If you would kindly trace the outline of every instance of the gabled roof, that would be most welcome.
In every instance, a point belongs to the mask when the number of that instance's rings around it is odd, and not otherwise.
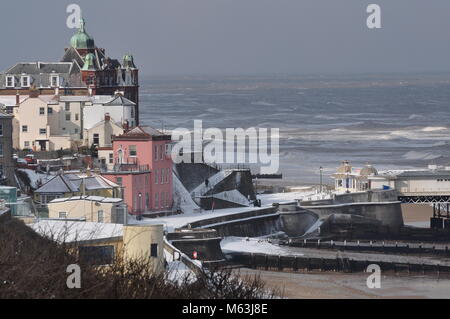
[[[136,140],[134,139],[143,140],[171,140],[171,136],[151,127],[147,126],[138,126],[124,134],[119,136],[114,137],[114,140]]]
[[[88,131],[101,126],[110,124],[108,125],[114,126],[118,128],[123,130],[123,128],[119,122],[117,123],[112,120],[108,121],[103,120],[88,128],[84,128]]]
[[[117,184],[112,182],[100,175],[95,175],[91,176],[72,174],[74,173],[70,173],[56,176],[41,187],[35,193],[45,193],[50,194],[54,193],[58,194],[62,194],[74,192],[80,192],[82,188],[82,184],[84,180],[85,190],[91,190],[110,189],[120,187]]]
[[[63,175],[57,175],[34,192],[39,193],[58,193],[58,194],[74,192],[78,192],[80,191],[79,187],[72,182],[67,176]]]
[[[64,73],[69,74],[71,70],[72,66],[72,62],[21,62],[16,64],[5,72],[5,74],[12,74],[16,75],[24,73],[25,74],[30,75],[49,74],[53,73],[60,74]]]
[[[100,104],[108,106],[121,106],[119,105],[135,106],[136,104],[128,99],[124,97],[120,94],[117,94],[113,96],[105,95],[96,95],[91,97],[91,100],[93,104]]]

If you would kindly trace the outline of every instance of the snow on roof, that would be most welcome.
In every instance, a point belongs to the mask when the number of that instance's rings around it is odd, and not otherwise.
[[[72,196],[74,197],[64,198],[60,198],[52,200],[50,203],[56,203],[72,201],[79,200],[84,200],[96,202],[109,203],[119,203],[124,201],[120,198],[112,198],[97,196]]]
[[[15,106],[16,104],[16,97],[15,95],[5,96],[1,95],[0,98],[0,104],[2,104],[6,106]],[[19,100],[20,104],[21,103],[29,96],[20,95]]]
[[[64,175],[57,175],[46,183],[41,187],[37,190],[34,192],[39,193],[58,193],[77,192],[79,191],[79,187],[72,182],[69,178]]]
[[[123,225],[119,224],[110,224],[89,222],[69,221],[42,220],[35,223],[28,225],[37,233],[52,240],[62,243],[67,243],[103,239],[114,238],[123,236]]]

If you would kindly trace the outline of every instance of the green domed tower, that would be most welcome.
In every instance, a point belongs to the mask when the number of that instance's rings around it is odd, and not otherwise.
[[[89,36],[85,30],[85,20],[82,18],[80,21],[80,26],[77,32],[71,39],[71,46],[76,49],[92,50],[95,49],[95,45],[94,40],[91,36]]]

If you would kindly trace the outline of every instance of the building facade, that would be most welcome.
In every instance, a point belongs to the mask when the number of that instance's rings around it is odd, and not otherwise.
[[[32,62],[18,63],[0,74],[0,95],[14,96],[15,94],[28,96],[32,90],[38,90],[40,95],[53,95],[56,88],[60,90],[59,94],[64,96],[113,95],[118,91],[123,92],[124,96],[136,104],[136,110],[134,116],[134,120],[137,126],[139,117],[139,71],[135,64],[133,55],[125,55],[120,63],[117,59],[112,59],[107,56],[105,50],[96,46],[93,38],[87,33],[84,20],[82,20],[79,28],[75,35],[71,38],[70,45],[65,52],[60,62]]]
[[[113,137],[113,147],[109,151],[105,150],[102,156],[113,159],[113,169],[103,173],[103,176],[124,187],[124,198],[129,207],[129,211],[136,214],[151,211],[167,211],[171,210],[173,201],[172,186],[173,181],[172,168],[173,163],[169,151],[171,140],[171,136],[149,127],[143,127],[139,126],[122,135]]]
[[[0,112],[0,184],[7,185],[16,185],[14,176],[14,172],[15,164],[13,158],[13,118],[11,115],[4,112]]]
[[[52,151],[62,149],[71,149],[76,150],[81,146],[90,147],[94,144],[99,147],[111,146],[111,136],[121,134],[134,123],[135,104],[117,93],[113,96],[60,96],[56,90],[56,95],[40,95],[38,90],[33,90],[27,98],[18,100],[18,105],[13,110],[15,131],[13,146],[17,149],[30,149],[34,151]]]
[[[60,219],[83,220],[87,222],[110,223],[114,223],[123,224],[126,216],[126,208],[121,198],[111,198],[95,196],[76,196],[76,197],[56,199],[48,203],[49,219]]]

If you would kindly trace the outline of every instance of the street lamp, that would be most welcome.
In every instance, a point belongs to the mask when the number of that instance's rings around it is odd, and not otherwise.
[[[321,165],[319,171],[320,169],[320,193],[322,193],[323,177],[323,168]]]

